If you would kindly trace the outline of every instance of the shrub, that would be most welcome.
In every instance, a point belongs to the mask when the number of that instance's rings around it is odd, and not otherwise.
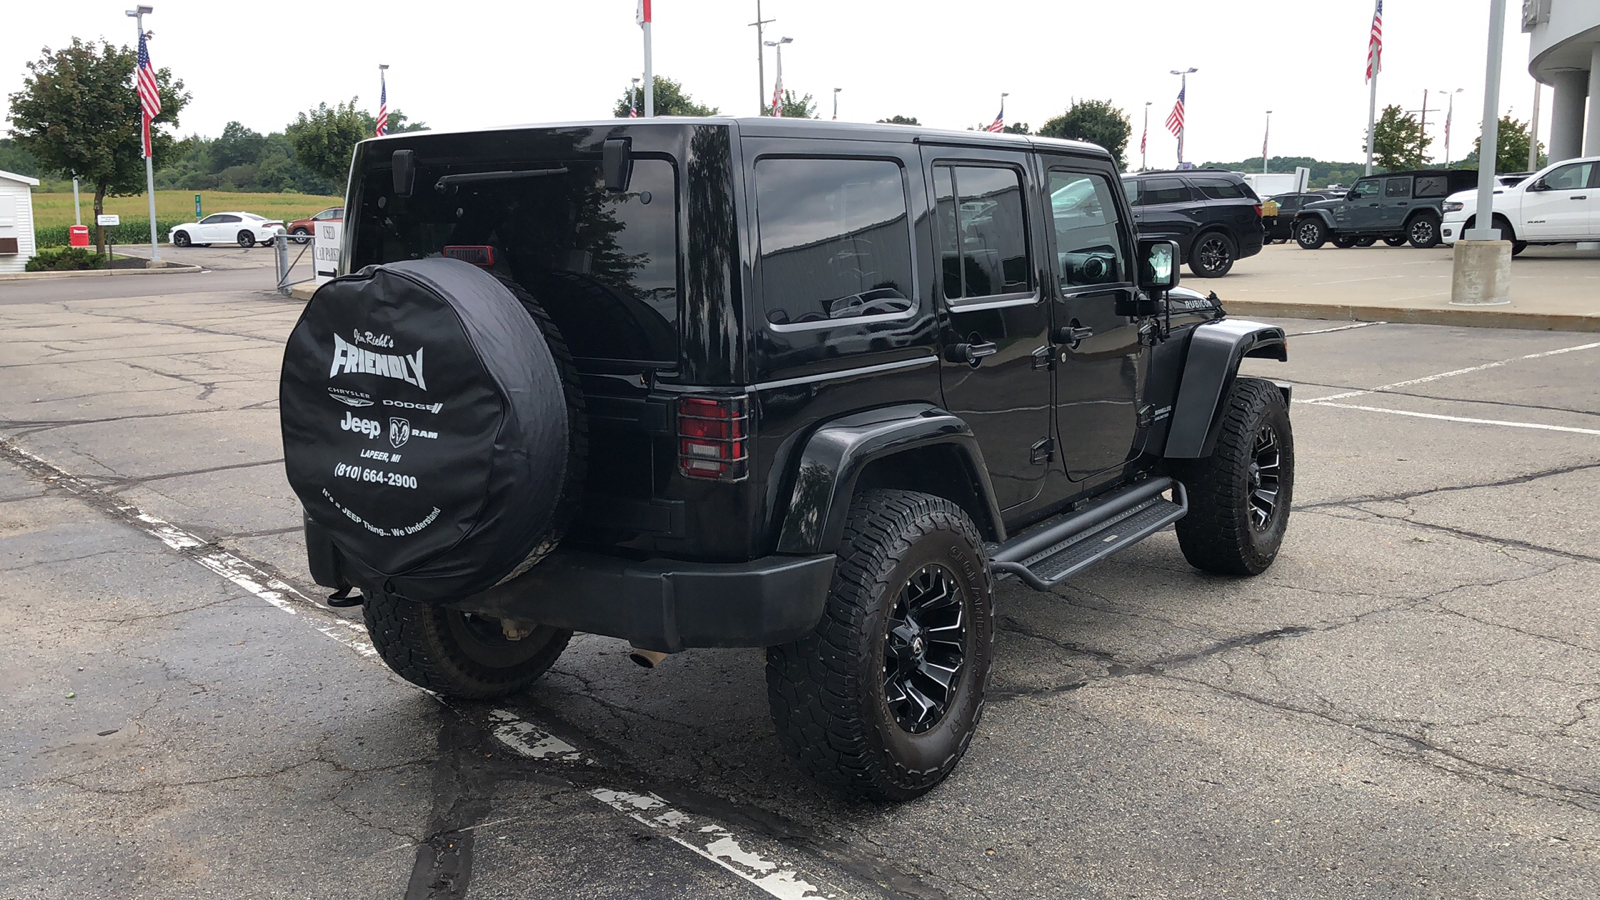
[[[148,219],[144,218],[136,221],[124,221],[121,225],[105,229],[108,244],[129,246],[136,245],[148,245],[150,235]],[[36,245],[42,248],[53,247],[67,247],[70,242],[69,226],[35,227]],[[188,220],[173,220],[165,221],[157,219],[158,243],[167,243],[168,230]],[[90,245],[94,245],[96,226],[88,224]]]
[[[94,253],[84,248],[66,247],[57,249],[44,250],[27,262],[25,269],[29,272],[83,270],[105,268],[107,259],[100,254]]]

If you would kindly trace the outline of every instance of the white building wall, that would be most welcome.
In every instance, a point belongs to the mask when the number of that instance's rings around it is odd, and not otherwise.
[[[1523,30],[1530,34],[1529,70],[1535,79],[1554,87],[1551,114],[1550,158],[1552,162],[1583,155],[1600,155],[1600,0],[1524,0],[1522,12]],[[1589,122],[1585,128],[1585,112]]]
[[[17,238],[19,242],[19,252],[15,255],[0,255],[0,273],[22,272],[35,253],[35,239],[30,185],[0,178],[0,237]]]

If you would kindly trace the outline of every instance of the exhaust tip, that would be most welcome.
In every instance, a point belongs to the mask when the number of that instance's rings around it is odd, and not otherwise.
[[[653,669],[669,655],[665,653],[631,646],[628,656],[635,664],[648,669]]]

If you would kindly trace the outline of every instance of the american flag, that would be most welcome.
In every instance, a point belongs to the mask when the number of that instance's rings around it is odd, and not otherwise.
[[[1140,150],[1141,154],[1146,153],[1147,149],[1148,128],[1147,121],[1141,138]]]
[[[388,119],[386,96],[386,80],[380,71],[380,109],[376,120],[375,135],[380,137],[386,135],[387,131]]]
[[[1366,73],[1366,80],[1370,81],[1377,73],[1381,72],[1382,36],[1382,0],[1376,0],[1375,12],[1370,31]]]
[[[1173,135],[1181,140],[1183,135],[1185,116],[1185,100],[1186,86],[1181,88],[1174,107],[1164,124]]]
[[[137,92],[141,107],[143,158],[149,158],[153,156],[151,141],[151,121],[162,111],[153,67],[148,53],[146,37],[142,32],[139,39],[136,76]]]
[[[1004,131],[1003,106],[995,119],[985,130],[991,133],[999,133]]]

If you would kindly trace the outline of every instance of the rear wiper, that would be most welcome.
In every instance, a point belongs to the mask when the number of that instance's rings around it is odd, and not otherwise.
[[[560,175],[568,173],[569,169],[565,167],[547,169],[494,171],[441,176],[434,184],[435,191],[442,194],[452,185],[480,182],[499,181]]]

